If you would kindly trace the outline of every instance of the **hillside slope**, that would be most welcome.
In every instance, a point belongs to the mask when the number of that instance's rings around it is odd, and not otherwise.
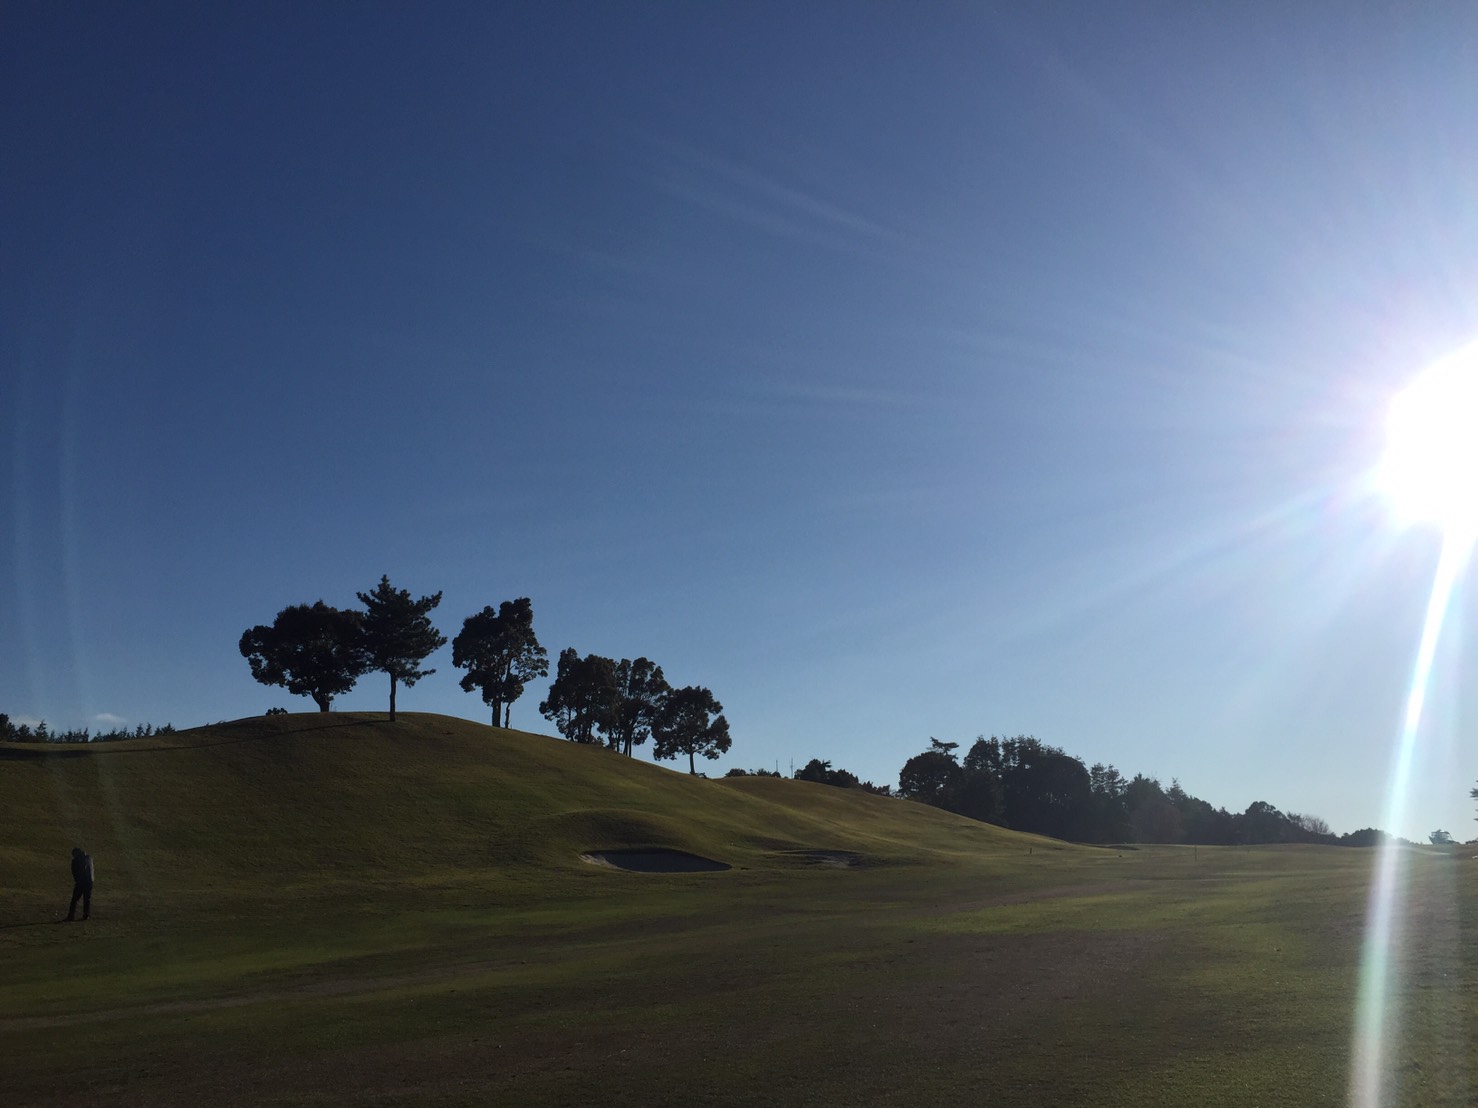
[[[1019,853],[1028,838],[905,801],[788,780],[696,778],[596,748],[436,715],[405,713],[393,724],[376,714],[311,714],[250,718],[156,738],[85,747],[0,746],[0,804],[9,825],[0,859],[9,889],[57,888],[71,844],[83,844],[98,860],[100,889],[170,899],[202,890],[246,894],[336,883],[455,884],[463,876],[537,884],[590,870],[578,858],[587,849],[676,847],[745,869],[793,866],[806,850],[851,851],[878,865],[1005,851]]]

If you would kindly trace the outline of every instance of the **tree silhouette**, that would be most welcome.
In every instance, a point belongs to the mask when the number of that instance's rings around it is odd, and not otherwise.
[[[794,771],[793,776],[795,780],[814,782],[840,788],[857,788],[864,787],[864,783],[854,774],[844,769],[834,769],[830,761],[813,758],[800,769]],[[867,791],[876,791],[877,787],[866,782]]]
[[[573,742],[597,743],[596,729],[609,732],[620,699],[616,679],[616,664],[609,658],[591,654],[582,659],[574,648],[567,648],[559,655],[555,680],[551,685],[548,698],[539,705],[539,712],[555,723],[561,734]]]
[[[329,712],[333,697],[348,692],[370,667],[366,654],[361,613],[336,609],[320,600],[312,605],[292,605],[281,610],[271,625],[257,625],[244,632],[239,641],[239,652],[248,660],[253,678],[264,684],[282,686],[293,694],[310,696],[322,712]]]
[[[1181,841],[1182,831],[1179,809],[1163,789],[1157,779],[1138,774],[1126,784],[1124,796],[1132,841],[1140,843],[1174,843]]]
[[[958,743],[945,743],[933,738],[929,749],[908,759],[900,771],[899,792],[901,796],[939,807],[949,808],[952,795],[960,774],[960,766],[953,752]]]
[[[643,745],[651,733],[651,728],[671,691],[661,668],[643,656],[635,660],[623,659],[616,664],[614,672],[617,699],[608,721],[608,730],[611,746],[630,757],[634,745]]]
[[[492,725],[508,727],[512,703],[522,695],[527,682],[548,673],[548,656],[533,632],[531,601],[526,597],[502,602],[497,612],[490,606],[464,620],[463,630],[452,640],[453,666],[468,670],[459,683],[464,691],[480,690],[485,703],[492,707]]]
[[[366,653],[370,661],[369,669],[387,673],[390,677],[389,720],[395,720],[397,681],[412,686],[422,677],[435,673],[434,669],[420,669],[419,665],[427,656],[446,643],[445,637],[438,632],[429,619],[429,612],[440,603],[442,592],[413,601],[408,591],[395,589],[385,575],[371,593],[356,593],[366,609],[363,620]]]
[[[696,775],[694,758],[698,753],[709,759],[716,759],[731,747],[727,719],[721,714],[722,706],[708,689],[698,686],[688,686],[671,691],[653,723],[654,755],[659,760],[675,759],[679,754],[687,754],[690,761],[690,774]]]

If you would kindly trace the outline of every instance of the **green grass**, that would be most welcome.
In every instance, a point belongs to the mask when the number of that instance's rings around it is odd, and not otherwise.
[[[1115,850],[1073,846],[991,828],[906,802],[777,779],[699,780],[595,749],[439,716],[272,716],[78,752],[0,747],[0,1028],[7,1045],[0,1104],[281,1104],[698,1103],[1230,1105],[1343,1105],[1370,852],[1329,848]],[[1474,1100],[1475,887],[1468,861],[1414,851],[1392,1104],[1459,1105]],[[672,846],[731,863],[724,873],[642,875],[581,863],[587,849]],[[99,866],[93,921],[63,926],[71,845],[86,845]],[[865,864],[844,870],[806,862],[803,850],[855,851]]]

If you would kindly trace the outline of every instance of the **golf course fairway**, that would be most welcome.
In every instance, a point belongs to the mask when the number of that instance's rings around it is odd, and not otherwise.
[[[310,714],[259,717],[160,737],[82,747],[0,745],[0,1035],[0,1105],[614,1104],[1055,1105],[1339,1105],[1347,1103],[1351,1033],[1373,851],[1340,847],[1087,847],[1019,834],[906,801],[776,778],[700,779],[596,748],[436,715]],[[1463,1105],[1475,1102],[1475,897],[1471,850],[1409,850],[1406,924],[1389,1023],[1387,1104]],[[91,921],[64,924],[72,846],[91,852],[98,874]]]

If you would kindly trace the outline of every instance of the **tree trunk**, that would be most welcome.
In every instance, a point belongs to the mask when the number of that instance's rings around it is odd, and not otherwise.
[[[694,760],[694,750],[689,750],[690,764],[690,775],[696,775],[696,770]]]
[[[319,708],[320,712],[326,713],[330,711],[330,706],[333,698],[329,695],[315,692],[311,694],[313,699]]]
[[[390,677],[389,721],[395,722],[396,688],[397,680],[396,675],[392,673]]]

